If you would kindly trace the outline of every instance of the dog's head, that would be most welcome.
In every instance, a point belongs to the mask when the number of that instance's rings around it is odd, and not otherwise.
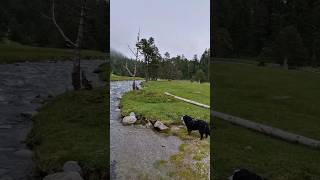
[[[184,123],[189,122],[193,120],[193,118],[187,115],[183,115],[181,118],[181,119]]]

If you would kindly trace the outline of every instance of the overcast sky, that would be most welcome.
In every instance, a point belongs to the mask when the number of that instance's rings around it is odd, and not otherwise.
[[[155,42],[162,55],[167,51],[173,56],[184,54],[186,58],[191,59],[195,53],[200,57],[206,48],[210,48],[210,0],[110,0],[111,10],[111,48],[120,52],[129,57],[133,57],[127,45],[130,44],[133,48],[136,41],[137,32],[138,32],[140,26],[142,38],[148,38],[151,36],[155,38]]]

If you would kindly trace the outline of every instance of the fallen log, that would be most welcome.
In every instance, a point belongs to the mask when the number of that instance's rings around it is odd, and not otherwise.
[[[237,125],[244,127],[248,129],[254,130],[264,134],[268,135],[285,140],[291,142],[302,144],[311,147],[316,148],[320,148],[320,141],[310,138],[306,137],[296,134],[288,132],[285,131],[280,129],[269,126],[254,122],[244,119],[226,114],[211,110],[211,115],[218,118]]]
[[[189,100],[178,96],[173,95],[167,92],[165,92],[165,94],[171,96],[175,98],[189,103],[202,107],[210,109],[210,106],[196,102],[196,101]]]
[[[259,123],[253,122],[249,120],[230,115],[223,113],[217,111],[211,110],[211,115],[218,118],[236,125],[262,133],[274,137],[290,142],[302,144],[313,148],[320,148],[320,141],[293,133],[287,132],[286,131]],[[210,109],[210,106],[203,104],[177,96],[171,94],[167,92],[164,93],[175,98],[195,105],[209,109]]]

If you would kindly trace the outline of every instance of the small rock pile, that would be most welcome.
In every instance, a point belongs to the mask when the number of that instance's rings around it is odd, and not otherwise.
[[[161,121],[158,120],[154,122],[148,121],[147,122],[145,126],[148,128],[152,128],[152,127],[160,131],[164,131],[169,129],[169,127],[168,127],[161,122]],[[122,120],[122,124],[125,125],[131,125],[137,123],[137,118],[134,112],[131,112],[129,116],[125,116]]]

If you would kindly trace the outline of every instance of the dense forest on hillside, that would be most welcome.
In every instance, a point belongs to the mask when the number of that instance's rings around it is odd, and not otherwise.
[[[51,12],[52,0],[0,0],[0,40],[6,38],[10,40],[33,46],[49,47],[66,48],[66,44],[49,17],[53,14]],[[107,0],[87,0],[87,12],[83,48],[88,49],[92,49],[104,51],[108,50],[108,38],[107,34],[109,30],[108,24],[106,23],[109,18],[109,13],[105,11],[107,4]],[[55,7],[57,21],[70,39],[76,39],[79,22],[80,10],[81,9],[79,0],[55,0],[56,8]]]
[[[213,24],[213,56],[218,57],[247,58],[256,58],[265,61],[269,61],[282,64],[288,64],[292,66],[311,65],[320,65],[320,0],[215,0],[213,6],[213,16],[212,20]]]
[[[150,70],[152,75],[156,77],[156,79],[164,79],[191,80],[205,82],[209,82],[209,67],[210,51],[206,49],[199,59],[196,54],[193,59],[188,59],[182,55],[179,55],[174,57],[170,57],[170,55],[167,51],[164,55],[164,57],[157,58],[156,63],[154,63]],[[126,76],[130,76],[125,67],[126,62],[128,64],[128,68],[132,70],[134,69],[134,65],[137,64],[137,77],[145,77],[145,63],[142,61],[136,61],[127,57],[116,51],[112,50],[110,54],[111,64],[112,73],[119,75]]]

